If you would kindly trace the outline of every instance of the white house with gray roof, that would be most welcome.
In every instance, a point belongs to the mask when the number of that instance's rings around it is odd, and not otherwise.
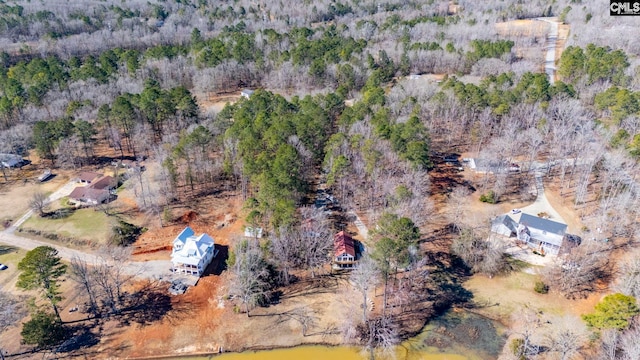
[[[567,225],[565,224],[525,213],[521,213],[517,231],[517,238],[522,241],[526,242],[530,246],[536,249],[542,249],[547,254],[557,255],[561,248],[566,235]]]
[[[505,214],[494,218],[491,224],[491,232],[507,237],[515,237],[529,246],[538,251],[546,254],[557,255],[561,248],[566,237],[567,225],[562,223],[525,213],[517,214]]]
[[[508,215],[504,214],[506,215],[501,215],[495,218],[492,222],[491,231],[498,234],[508,237],[510,237],[516,234],[518,224]]]
[[[210,236],[205,233],[196,236],[194,231],[189,227],[187,227],[174,239],[171,257],[173,272],[201,276],[218,252],[215,248],[214,241]]]

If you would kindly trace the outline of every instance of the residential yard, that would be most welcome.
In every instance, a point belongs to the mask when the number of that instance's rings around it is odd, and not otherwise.
[[[559,294],[551,292],[547,294],[538,294],[533,290],[535,282],[539,280],[539,276],[519,271],[491,278],[481,275],[475,275],[464,283],[465,288],[474,294],[474,302],[479,305],[476,312],[506,324],[511,324],[512,316],[525,309],[530,309],[543,314],[561,316],[567,314],[578,316],[592,311],[594,306],[602,298],[602,293],[594,293],[585,299],[570,300]],[[538,270],[535,266],[533,269]]]
[[[25,255],[26,251],[21,249],[16,248],[2,244],[0,247],[0,263],[8,266],[8,269],[0,271],[0,290],[5,291],[12,291],[17,280],[18,271],[17,269],[17,265],[24,255]]]
[[[16,220],[29,210],[29,202],[33,194],[39,191],[49,194],[53,192],[65,184],[69,179],[69,174],[56,172],[56,176],[42,184],[35,179],[38,174],[34,171],[11,170],[18,175],[21,171],[28,181],[13,179],[6,183],[2,179],[0,182],[0,204],[4,204],[0,208],[0,223],[9,220]]]
[[[73,211],[69,216],[56,219],[49,217],[40,217],[36,215],[29,218],[19,229],[25,232],[30,231],[39,231],[45,234],[56,234],[59,236],[75,239],[87,244],[94,245],[106,244],[110,236],[112,227],[116,222],[116,218],[106,215],[103,211],[99,211],[93,208],[86,208]]]
[[[30,298],[35,298],[37,305],[47,309],[51,306],[49,303],[41,299],[37,291],[24,291],[15,287],[20,273],[17,268],[18,264],[25,255],[27,251],[0,244],[0,263],[7,265],[8,269],[0,271],[0,291],[7,292],[24,299],[26,308],[26,300]],[[62,293],[63,299],[58,305],[64,322],[72,322],[82,319],[84,315],[77,312],[69,312],[68,309],[82,303],[75,283],[71,281],[63,281],[60,285],[60,289]],[[0,344],[2,344],[3,350],[12,353],[19,353],[23,347],[20,332],[22,328],[22,323],[28,319],[26,318],[14,324],[12,328],[0,334]],[[41,358],[43,355],[36,355],[32,358]],[[19,358],[31,358],[27,356]]]

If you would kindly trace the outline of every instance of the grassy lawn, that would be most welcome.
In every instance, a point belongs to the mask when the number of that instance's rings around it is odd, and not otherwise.
[[[17,266],[19,262],[24,256],[26,254],[26,250],[20,249],[2,244],[0,244],[0,263],[8,266],[8,269],[0,271],[0,288],[4,289],[17,280],[18,273]]]
[[[104,212],[95,210],[90,208],[76,210],[68,217],[58,219],[48,218],[42,218],[38,216],[33,216],[24,223],[21,228],[25,229],[37,230],[48,233],[54,233],[61,236],[90,241],[96,243],[103,244],[107,242],[110,234],[112,225],[115,223],[116,219],[112,217],[108,217]]]
[[[513,314],[525,308],[531,309],[552,315],[561,315],[568,314],[581,315],[583,309],[588,309],[592,307],[584,302],[592,302],[592,299],[578,300],[569,300],[557,293],[539,294],[533,290],[535,282],[539,280],[539,276],[517,271],[505,275],[495,277],[491,279],[485,276],[477,275],[464,283],[464,287],[474,294],[474,301],[481,306],[480,312],[492,318],[508,322]]]

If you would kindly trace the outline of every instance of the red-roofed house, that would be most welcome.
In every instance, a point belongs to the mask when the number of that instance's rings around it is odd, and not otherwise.
[[[86,186],[79,186],[74,189],[69,196],[70,202],[74,203],[77,205],[96,205],[105,202],[111,198],[111,190],[116,187],[116,180],[110,176],[105,176],[98,179],[99,175],[94,173],[81,173],[78,181],[82,183],[90,183]]]
[[[109,190],[115,187],[115,183],[116,183],[114,178],[110,176],[104,176],[98,180],[91,183],[90,187],[94,189],[103,190]]]
[[[356,260],[356,250],[355,243],[354,239],[343,231],[342,231],[334,235],[334,265],[338,268],[342,269],[346,269],[353,268],[355,264]]]

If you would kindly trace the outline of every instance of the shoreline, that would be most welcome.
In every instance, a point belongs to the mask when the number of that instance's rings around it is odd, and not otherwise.
[[[282,350],[291,349],[299,347],[312,346],[335,347],[358,347],[353,344],[337,344],[325,342],[313,342],[311,343],[301,343],[296,345],[282,346],[278,346],[274,345],[270,346],[260,346],[250,347],[238,350],[239,349],[234,349],[227,351],[222,348],[222,352],[218,351],[212,351],[198,352],[179,354],[154,355],[139,357],[125,357],[129,360],[143,360],[166,359],[187,359],[197,357],[211,357],[211,358],[226,354],[238,354],[248,352],[268,351],[275,350]]]

